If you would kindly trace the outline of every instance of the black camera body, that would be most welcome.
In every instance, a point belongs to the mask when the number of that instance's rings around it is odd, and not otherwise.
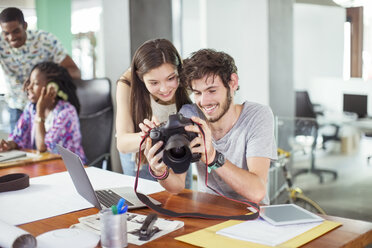
[[[189,145],[192,140],[197,137],[197,133],[193,132],[187,132],[183,127],[190,125],[194,125],[194,122],[190,119],[183,116],[182,114],[178,113],[179,114],[170,115],[168,121],[151,130],[150,133],[150,137],[153,145],[159,141],[163,141],[163,145],[158,152],[164,149],[162,160],[168,167],[172,168],[174,172],[179,174],[187,171],[189,167],[190,163],[199,161],[202,156],[198,153],[192,154],[191,149]]]

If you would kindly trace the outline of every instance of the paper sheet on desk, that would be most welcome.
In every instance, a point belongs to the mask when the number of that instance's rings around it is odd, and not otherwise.
[[[26,155],[27,156],[14,159],[3,161],[5,162],[0,162],[0,168],[5,168],[15,166],[22,166],[28,163],[33,163],[45,161],[60,158],[60,156],[61,155],[47,152],[40,153],[38,152],[26,152]]]
[[[300,224],[293,224],[289,225],[275,226],[262,219],[258,219],[251,221],[246,221],[242,223],[229,227],[219,230],[216,234],[222,235],[236,239],[272,246],[276,246],[289,240],[317,226],[323,222]]]
[[[15,161],[26,160],[31,158],[33,159],[37,158],[42,156],[41,155],[36,153],[25,152],[26,156],[20,157],[15,158],[4,161],[6,163]]]
[[[92,207],[92,205],[77,193],[69,175],[67,172],[62,172],[30,179],[30,187],[22,190],[6,192],[0,193],[0,219],[12,225],[17,225],[51,217]],[[135,178],[121,174],[90,167],[86,169],[92,184],[95,189],[129,186],[133,187]],[[138,190],[146,194],[156,193],[164,190],[159,183],[152,181],[140,179]]]
[[[32,159],[36,159],[41,157],[41,155],[40,154],[28,152],[24,152],[25,154],[25,156],[13,158],[12,159],[8,159],[4,161],[0,161],[0,168],[3,167],[7,167],[7,164],[10,164],[18,161],[22,161]],[[13,149],[12,151],[14,151]]]
[[[262,248],[273,247],[265,245],[231,238],[216,234],[219,230],[236,225],[242,223],[242,221],[230,220],[192,233],[180,236],[174,239],[184,242],[197,246],[202,247],[220,248],[231,247],[237,248],[238,247]],[[322,224],[286,242],[279,245],[278,247],[292,248],[301,246],[320,236],[341,225],[341,223],[333,222],[325,220]]]

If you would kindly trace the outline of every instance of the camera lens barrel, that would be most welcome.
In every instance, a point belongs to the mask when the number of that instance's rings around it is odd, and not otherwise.
[[[186,172],[188,169],[192,159],[192,155],[191,150],[189,146],[190,142],[184,135],[180,134],[175,134],[169,138],[165,146],[163,156],[163,160],[166,165],[173,169],[174,172],[178,174]]]
[[[150,136],[153,145],[159,141],[163,141],[164,145],[159,149],[157,153],[163,149],[164,149],[162,160],[168,167],[172,168],[174,172],[179,174],[187,171],[189,167],[191,162],[196,162],[201,158],[200,154],[191,154],[190,142],[198,135],[194,132],[186,132],[184,128],[185,126],[194,124],[191,119],[184,117],[179,112],[178,114],[170,115],[167,123],[164,123],[150,131]]]

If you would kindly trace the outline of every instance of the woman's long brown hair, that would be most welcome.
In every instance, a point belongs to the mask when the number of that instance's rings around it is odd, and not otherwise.
[[[131,92],[130,96],[131,110],[135,132],[140,132],[139,124],[145,119],[152,119],[152,111],[151,107],[150,94],[143,81],[143,75],[153,69],[160,67],[162,64],[167,63],[174,65],[177,69],[179,75],[182,69],[182,61],[180,56],[176,49],[171,42],[165,39],[154,39],[146,42],[140,47],[137,50],[134,55],[131,66]],[[185,104],[191,103],[185,84],[181,81],[176,91],[175,95],[177,111]]]

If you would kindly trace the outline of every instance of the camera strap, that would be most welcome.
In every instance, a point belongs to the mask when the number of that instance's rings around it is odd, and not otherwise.
[[[246,204],[251,206],[247,208],[249,208],[252,213],[244,215],[232,215],[228,216],[220,215],[214,215],[206,214],[195,212],[175,212],[173,211],[154,204],[146,195],[139,192],[137,192],[138,181],[139,175],[139,168],[137,171],[135,182],[134,190],[137,196],[143,204],[144,204],[148,207],[157,212],[168,216],[175,217],[186,217],[195,218],[210,219],[233,220],[240,220],[244,221],[257,219],[259,216],[259,205],[255,203],[251,202],[245,202],[235,201]],[[251,210],[253,207],[256,211],[255,212]]]
[[[8,174],[0,177],[0,192],[5,192],[9,191],[20,190],[29,187],[29,175],[22,173],[11,173],[13,174]]]
[[[160,206],[156,205],[145,195],[136,191],[138,190],[135,187],[135,192],[137,196],[146,206],[159,213],[162,214],[173,217],[187,217],[194,218],[211,219],[232,220],[243,220],[241,221],[252,220],[257,219],[259,216],[259,211],[253,212],[250,213],[252,214],[242,215],[230,215],[232,216],[214,215],[206,214],[195,212],[175,212],[171,210],[163,208]]]
[[[141,153],[139,153],[138,169],[137,170],[134,188],[135,193],[142,203],[144,203],[146,206],[159,213],[162,214],[173,217],[184,217],[195,218],[210,219],[233,220],[240,220],[244,221],[249,220],[253,220],[258,218],[260,213],[260,208],[258,204],[248,201],[244,202],[231,199],[224,196],[218,192],[207,185],[211,189],[215,192],[227,199],[230,200],[248,205],[248,209],[252,212],[251,213],[244,215],[232,215],[228,216],[220,215],[214,215],[206,214],[195,212],[175,212],[171,210],[163,208],[160,206],[156,205],[145,195],[141,193],[137,192],[138,181],[140,168],[139,167],[141,163]],[[141,151],[141,146],[148,136],[149,135],[145,135],[140,143],[140,147],[139,151]],[[252,211],[252,208],[256,210]]]

